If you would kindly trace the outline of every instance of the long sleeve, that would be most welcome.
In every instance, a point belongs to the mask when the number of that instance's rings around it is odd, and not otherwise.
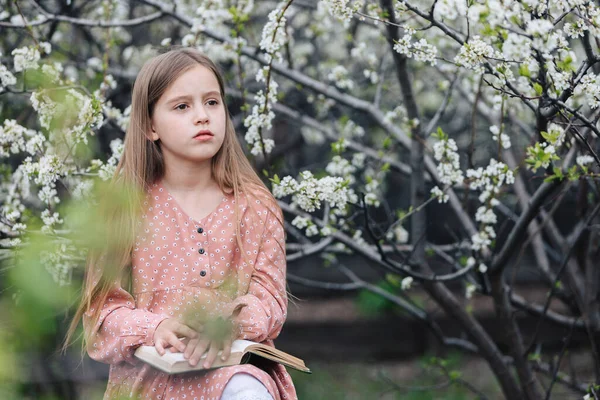
[[[92,333],[87,344],[87,351],[90,357],[97,361],[110,364],[116,364],[124,361],[129,363],[134,364],[133,354],[136,348],[141,345],[153,345],[153,336],[156,328],[167,316],[153,313],[147,310],[135,308],[135,302],[132,296],[120,286],[120,283],[115,282],[105,304],[92,303],[92,307],[83,316],[84,331]],[[93,320],[93,315],[97,307],[103,308],[97,320]]]
[[[286,267],[284,228],[275,215],[269,212],[266,220],[265,227],[247,294],[239,297],[228,307],[232,312],[234,316],[233,320],[240,328],[239,338],[260,342],[271,339],[275,339],[279,334],[287,316]]]

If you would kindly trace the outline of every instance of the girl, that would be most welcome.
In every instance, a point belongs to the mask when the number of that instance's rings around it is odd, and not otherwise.
[[[82,301],[68,332],[66,343],[70,343],[80,317],[83,321],[86,348],[91,358],[111,365],[105,399],[119,398],[276,400],[297,398],[291,378],[282,365],[270,364],[259,367],[249,364],[169,376],[135,359],[133,353],[139,345],[154,345],[159,353],[178,350],[195,366],[206,351],[205,367],[209,367],[221,349],[224,357],[229,353],[231,341],[239,338],[272,344],[283,326],[287,311],[285,246],[282,213],[275,200],[249,164],[237,139],[227,110],[222,76],[213,62],[197,51],[189,48],[178,48],[157,56],[144,64],[134,84],[130,123],[125,138],[125,149],[113,180],[117,184],[143,189],[141,200],[130,200],[126,207],[107,216],[114,231],[126,237],[125,246],[89,255]],[[124,290],[123,279],[130,277],[131,291]],[[230,325],[229,335],[214,326],[219,321],[218,328]]]

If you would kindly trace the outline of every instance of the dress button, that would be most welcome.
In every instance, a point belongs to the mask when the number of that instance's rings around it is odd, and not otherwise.
[[[204,228],[200,227],[198,229],[197,227],[197,232],[201,234],[203,233],[203,229]]]
[[[205,275],[206,277],[206,271],[204,270],[203,269],[200,273],[200,275],[204,277]]]
[[[205,252],[206,251],[202,248],[201,248],[197,251],[201,254],[204,254]]]

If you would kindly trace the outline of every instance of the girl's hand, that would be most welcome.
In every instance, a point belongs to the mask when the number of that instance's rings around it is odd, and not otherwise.
[[[165,352],[165,348],[171,347],[181,352],[186,351],[186,344],[179,338],[182,337],[192,340],[198,338],[198,332],[174,318],[167,318],[161,322],[155,330],[153,338],[157,352],[162,356]]]
[[[200,337],[198,338],[190,339],[188,342],[184,352],[184,356],[192,367],[197,365],[200,359],[207,350],[208,352],[203,364],[203,368],[210,368],[217,357],[219,351],[222,350],[221,359],[225,360],[229,357],[231,350],[231,339],[227,338],[224,340],[211,340],[206,337]]]

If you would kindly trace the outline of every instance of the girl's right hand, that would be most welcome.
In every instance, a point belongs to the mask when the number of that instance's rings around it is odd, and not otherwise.
[[[180,338],[194,339],[198,337],[198,333],[193,329],[174,318],[168,318],[160,322],[154,333],[153,339],[155,344],[154,345],[158,353],[162,356],[165,352],[165,348],[173,347],[180,352],[184,352],[186,348],[186,345]]]

